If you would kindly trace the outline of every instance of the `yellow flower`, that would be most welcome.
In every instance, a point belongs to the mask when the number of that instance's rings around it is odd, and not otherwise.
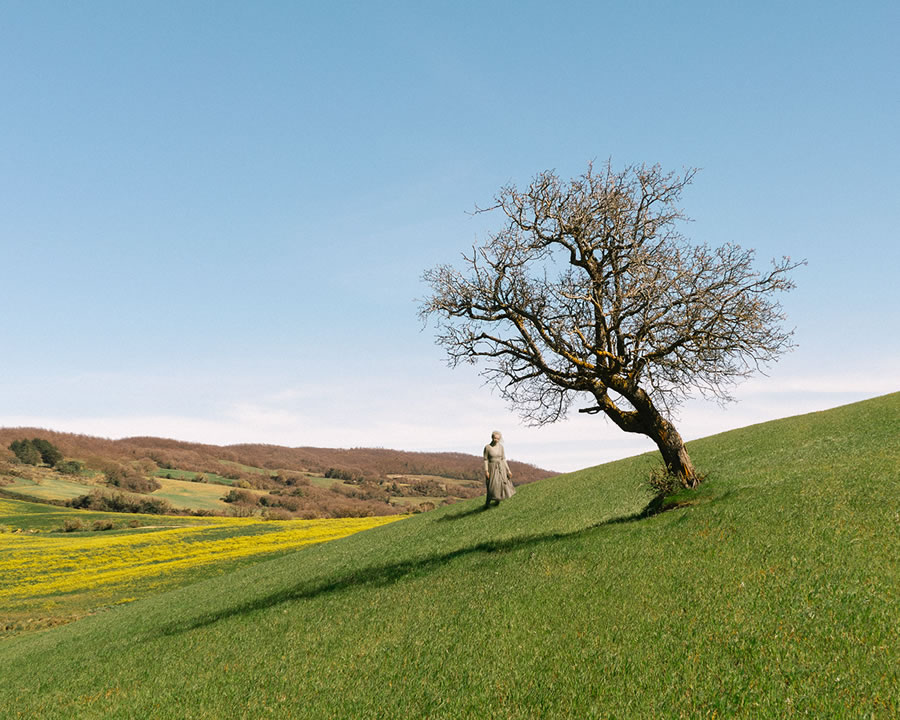
[[[250,518],[210,518],[207,524],[199,526],[136,530],[123,534],[57,535],[27,535],[7,533],[0,534],[0,600],[32,598],[104,587],[124,586],[133,581],[157,577],[170,572],[235,559],[300,547],[339,538],[398,520],[403,516],[300,520],[276,523]],[[0,516],[11,511],[0,500]]]

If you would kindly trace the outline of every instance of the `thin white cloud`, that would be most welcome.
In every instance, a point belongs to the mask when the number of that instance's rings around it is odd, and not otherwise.
[[[874,369],[863,374],[836,373],[800,375],[774,378],[753,378],[740,386],[739,391],[740,395],[757,394],[785,394],[845,395],[850,394],[874,396],[900,390],[900,370],[892,368],[881,370]]]
[[[568,471],[655,449],[651,441],[641,436],[623,433],[602,417],[572,413],[568,419],[542,428],[526,428],[497,395],[468,377],[450,374],[440,382],[391,382],[381,379],[361,392],[358,386],[330,382],[293,385],[254,395],[237,381],[216,400],[214,411],[209,402],[197,402],[193,412],[183,410],[193,404],[189,385],[176,380],[169,389],[158,378],[151,384],[156,391],[183,393],[174,412],[132,412],[120,405],[103,413],[13,413],[0,416],[0,426],[33,426],[113,438],[147,435],[220,445],[253,442],[293,446],[347,447],[384,447],[409,450],[466,452],[477,455],[493,429],[503,430],[510,457],[554,470]],[[900,389],[898,373],[884,372],[845,381],[831,373],[778,376],[751,380],[736,389],[737,402],[722,406],[700,400],[689,401],[680,409],[677,427],[687,440],[781,417],[821,410]]]

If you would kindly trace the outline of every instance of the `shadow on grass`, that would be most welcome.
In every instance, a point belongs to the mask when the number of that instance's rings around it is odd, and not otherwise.
[[[503,540],[482,542],[445,553],[377,566],[363,568],[340,577],[312,580],[266,595],[178,622],[174,622],[161,627],[158,635],[169,636],[212,625],[220,621],[261,611],[287,602],[313,598],[365,586],[376,588],[391,585],[407,577],[419,577],[430,573],[456,558],[479,554],[503,553],[581,536],[601,527],[643,520],[671,508],[654,499],[642,510],[631,515],[613,518],[570,532],[520,536]],[[442,517],[441,521],[449,519],[459,519],[484,512],[483,506]]]
[[[491,509],[482,504],[476,506],[465,510],[449,513],[437,518],[436,522],[443,522],[459,520],[470,516],[479,514],[489,509]]]

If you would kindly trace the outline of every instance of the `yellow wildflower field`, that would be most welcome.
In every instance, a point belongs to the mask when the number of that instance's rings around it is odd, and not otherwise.
[[[403,516],[267,522],[251,518],[210,518],[202,526],[144,528],[118,533],[95,532],[82,534],[42,533],[36,534],[0,533],[0,605],[9,606],[67,593],[125,588],[133,582],[151,580],[175,572],[304,546],[335,539],[398,520]]]

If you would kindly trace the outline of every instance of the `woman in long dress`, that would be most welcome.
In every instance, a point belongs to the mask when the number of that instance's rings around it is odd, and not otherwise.
[[[511,498],[515,493],[515,489],[512,483],[512,474],[507,463],[501,433],[495,430],[491,436],[491,442],[485,446],[483,453],[486,485],[486,496],[485,507],[489,507],[492,501],[498,504],[501,500]]]

